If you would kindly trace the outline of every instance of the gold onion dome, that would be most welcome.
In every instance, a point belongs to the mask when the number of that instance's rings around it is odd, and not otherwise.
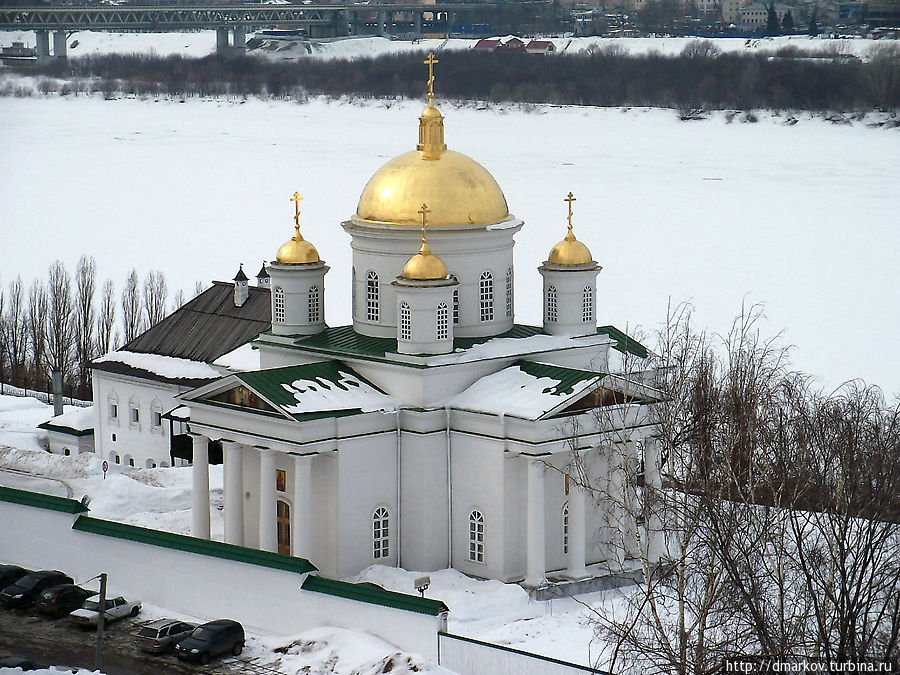
[[[446,279],[448,275],[448,269],[440,257],[431,253],[427,240],[427,227],[430,223],[426,223],[426,215],[431,211],[424,202],[418,212],[422,217],[422,244],[419,251],[408,260],[401,273],[401,278],[412,280],[435,280]]]
[[[296,191],[291,200],[295,202],[295,231],[293,237],[280,247],[276,256],[276,262],[280,264],[304,264],[321,262],[316,248],[309,242],[303,239],[300,233],[299,224],[299,202],[303,199]]]
[[[594,262],[591,252],[586,245],[576,239],[573,233],[572,218],[572,202],[576,200],[571,191],[565,200],[569,206],[568,221],[568,231],[564,239],[558,243],[551,249],[547,262],[553,264],[565,266],[586,265]]]
[[[399,155],[385,164],[373,175],[362,192],[357,209],[357,217],[363,221],[410,225],[419,225],[418,210],[423,201],[430,206],[432,214],[428,226],[439,226],[494,223],[507,220],[510,216],[505,196],[493,176],[480,164],[464,154],[447,149],[444,139],[443,117],[434,104],[433,65],[438,62],[431,53],[424,63],[429,66],[428,104],[419,119],[419,142],[416,150]]]

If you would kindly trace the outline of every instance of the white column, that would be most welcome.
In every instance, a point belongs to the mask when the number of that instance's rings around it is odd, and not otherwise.
[[[645,484],[644,492],[646,520],[645,524],[647,552],[647,559],[651,562],[658,562],[665,554],[666,547],[661,514],[662,471],[660,464],[659,441],[655,439],[647,439],[644,444]]]
[[[269,449],[262,449],[260,453],[260,478],[259,501],[259,549],[266,551],[277,552],[276,505],[276,483],[275,452]]]
[[[293,506],[292,521],[293,530],[292,549],[293,556],[309,559],[312,555],[312,520],[311,467],[312,457],[304,457],[296,456],[294,460]]]
[[[571,579],[582,579],[588,576],[585,566],[586,559],[585,550],[586,533],[585,492],[575,481],[570,481],[568,504],[568,545],[567,568],[566,576]]]
[[[628,556],[634,559],[640,558],[641,552],[637,518],[641,511],[641,506],[637,491],[637,480],[640,462],[638,455],[638,444],[633,441],[626,441],[623,470],[624,493],[626,508],[623,523],[626,529],[625,542],[625,549]]]
[[[224,489],[225,533],[225,542],[243,546],[243,492],[242,447],[237,443],[229,441],[223,441],[224,459]]]
[[[196,435],[192,437],[193,451],[192,488],[192,535],[197,538],[210,539],[209,471],[208,464],[208,437]]]
[[[544,467],[538,459],[529,459],[527,466],[527,489],[526,568],[525,585],[533,587],[539,586],[545,581],[546,561],[544,487]]]

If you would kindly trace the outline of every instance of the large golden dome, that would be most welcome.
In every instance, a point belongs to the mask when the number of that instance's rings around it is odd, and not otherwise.
[[[419,222],[418,209],[424,201],[431,209],[428,226],[438,226],[494,223],[510,218],[506,200],[501,189],[491,174],[476,161],[459,152],[444,150],[436,158],[428,158],[426,151],[414,150],[398,156],[388,162],[375,173],[364,188],[357,209],[357,217],[363,220],[417,226]]]

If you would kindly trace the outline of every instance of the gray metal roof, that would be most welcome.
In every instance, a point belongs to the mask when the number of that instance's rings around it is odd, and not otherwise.
[[[270,290],[266,288],[250,287],[248,300],[240,308],[234,305],[234,284],[225,282],[214,282],[211,287],[121,348],[127,351],[156,354],[210,363],[254,338],[263,331],[271,328]]]

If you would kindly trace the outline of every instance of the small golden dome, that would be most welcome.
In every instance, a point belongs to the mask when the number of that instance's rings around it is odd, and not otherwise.
[[[295,232],[294,237],[281,246],[278,251],[276,257],[276,262],[282,264],[300,264],[321,262],[316,248],[309,242],[303,239],[299,232],[299,226]]]
[[[547,262],[553,264],[566,266],[585,265],[594,262],[591,252],[586,245],[576,239],[573,232],[572,218],[573,214],[572,203],[577,200],[570,191],[565,200],[568,204],[568,230],[564,239],[558,243],[551,249]]]
[[[448,270],[445,264],[440,257],[431,253],[426,242],[422,247],[419,252],[410,258],[405,265],[401,273],[401,277],[412,280],[438,280],[447,278],[448,274]]]

